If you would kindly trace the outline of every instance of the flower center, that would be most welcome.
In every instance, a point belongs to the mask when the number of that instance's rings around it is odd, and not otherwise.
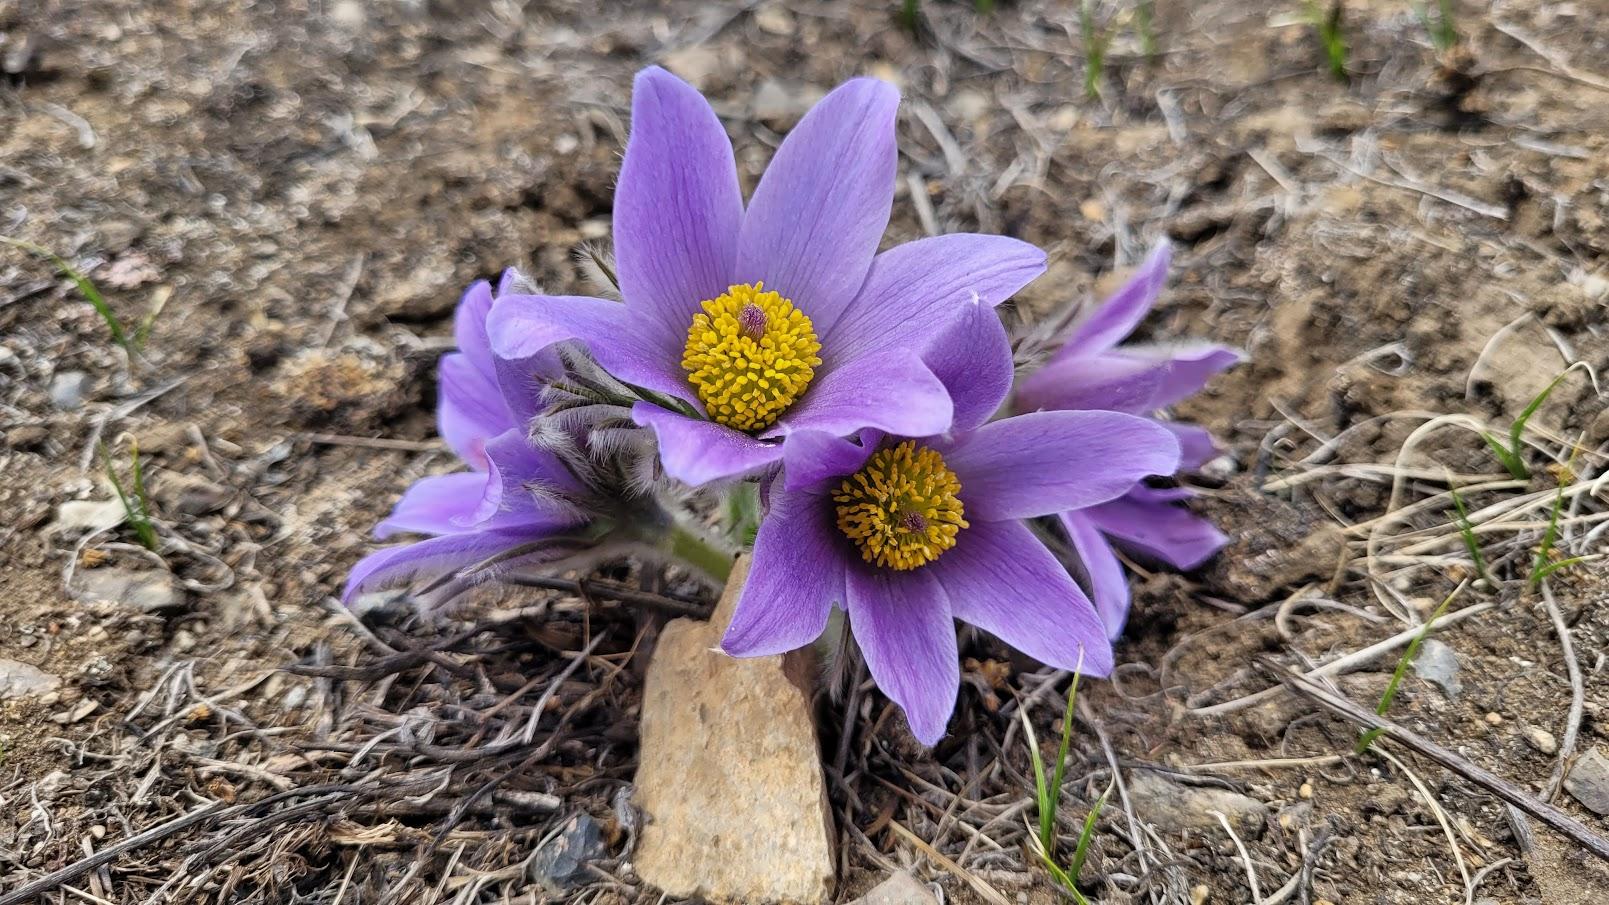
[[[866,563],[902,571],[914,569],[931,562],[955,545],[959,530],[969,527],[959,495],[961,484],[939,453],[908,440],[876,452],[863,468],[842,482],[833,497],[836,507],[838,528],[858,546]]]
[[[701,303],[702,311],[694,316],[687,338],[682,365],[712,421],[743,431],[759,431],[771,426],[808,387],[820,362],[820,346],[810,319],[779,293],[763,291],[763,283],[731,285],[726,293]]]

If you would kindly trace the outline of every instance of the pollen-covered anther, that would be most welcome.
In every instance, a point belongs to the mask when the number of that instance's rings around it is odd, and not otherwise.
[[[772,425],[807,389],[820,362],[820,347],[811,320],[778,292],[763,291],[763,283],[733,285],[717,298],[703,301],[689,329],[682,365],[711,420],[741,431],[760,431]]]
[[[874,565],[904,571],[926,565],[954,546],[960,530],[968,527],[959,495],[961,484],[937,451],[908,440],[875,453],[864,467],[841,483],[834,495],[838,527],[859,549],[864,560]]]

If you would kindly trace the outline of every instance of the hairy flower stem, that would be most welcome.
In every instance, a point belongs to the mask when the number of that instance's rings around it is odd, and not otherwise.
[[[724,586],[729,576],[735,553],[718,541],[698,531],[690,525],[678,520],[669,527],[666,537],[665,548],[667,553],[683,564],[693,569],[717,586]]]

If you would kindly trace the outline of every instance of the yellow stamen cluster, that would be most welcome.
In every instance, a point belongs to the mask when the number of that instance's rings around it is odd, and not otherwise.
[[[807,388],[820,361],[820,346],[810,319],[779,293],[763,291],[763,283],[732,285],[724,295],[702,302],[702,312],[695,315],[688,333],[682,365],[712,420],[741,431],[760,431],[772,425]]]
[[[838,528],[858,546],[866,563],[902,571],[914,569],[931,562],[955,545],[959,530],[968,527],[959,493],[962,485],[938,452],[909,441],[876,452],[862,469],[843,481],[834,496]]]

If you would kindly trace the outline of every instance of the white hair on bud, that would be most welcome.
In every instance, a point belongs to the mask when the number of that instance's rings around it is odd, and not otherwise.
[[[619,456],[624,457],[635,457],[653,450],[653,438],[651,433],[645,429],[633,426],[609,426],[595,428],[588,434],[588,445],[594,457],[607,458]]]
[[[586,518],[585,510],[558,488],[545,483],[532,481],[524,484],[523,488],[530,499],[540,507],[554,512],[561,513],[579,522]]]
[[[616,274],[617,270],[612,250],[601,243],[590,242],[582,245],[575,254],[576,261],[586,278],[602,296],[616,300],[622,298]]]
[[[509,276],[506,285],[509,292],[520,295],[539,295],[543,293],[535,279],[516,268],[510,267],[507,272]]]
[[[600,404],[580,404],[552,411],[548,420],[565,431],[577,433],[589,433],[606,428],[628,428],[634,425],[629,408],[609,403]]]

